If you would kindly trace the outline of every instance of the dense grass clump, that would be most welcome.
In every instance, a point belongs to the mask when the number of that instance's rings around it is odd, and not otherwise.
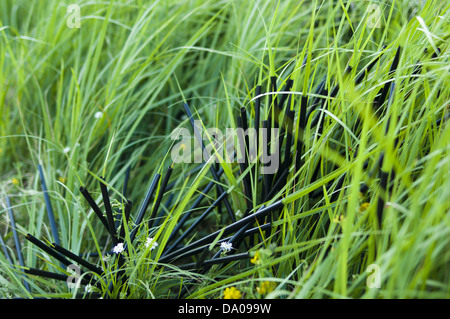
[[[449,56],[450,4],[440,1],[213,1],[77,1],[74,7],[57,1],[5,1],[0,3],[0,247],[0,297],[5,298],[349,298],[449,298],[450,193]],[[232,153],[235,160],[225,161],[222,151],[229,143],[211,134],[202,139],[196,133],[210,129],[279,129],[279,135],[259,136],[254,150],[249,136],[242,136],[243,152]],[[210,144],[217,161],[180,161],[172,156],[181,139],[172,133],[182,128],[193,136],[187,140],[200,149]],[[280,157],[277,171],[263,174],[265,150]],[[73,270],[80,279],[80,287],[72,287]]]

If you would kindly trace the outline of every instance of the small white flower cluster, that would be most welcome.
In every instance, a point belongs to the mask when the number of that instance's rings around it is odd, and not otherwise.
[[[146,239],[145,246],[146,248],[150,247],[150,251],[151,250],[155,249],[158,245],[158,244],[154,239],[153,237],[149,237]]]
[[[146,239],[145,246],[146,248],[150,247],[150,251],[151,250],[155,249],[158,245],[158,244],[154,239],[153,237],[149,237]],[[118,254],[122,253],[125,249],[125,248],[123,243],[119,243],[113,248],[113,252],[116,254]]]
[[[123,243],[119,243],[113,248],[113,252],[117,254],[119,254],[123,252],[124,250],[124,245]]]
[[[232,247],[232,243],[228,242],[222,242],[220,248],[221,246],[221,248],[224,252],[228,252],[231,251]]]
[[[63,153],[66,154],[68,154],[71,150],[72,149],[68,146],[67,146],[63,149]],[[80,143],[76,143],[75,146],[75,148],[80,146]]]
[[[103,116],[103,112],[99,111],[95,113],[94,117],[97,119],[101,119]]]

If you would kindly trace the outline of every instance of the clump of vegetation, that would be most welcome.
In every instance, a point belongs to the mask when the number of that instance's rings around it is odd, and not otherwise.
[[[0,295],[4,298],[210,298],[449,298],[449,152],[449,6],[439,1],[354,2],[324,1],[212,1],[201,3],[171,0],[148,3],[79,2],[69,10],[58,2],[3,1],[0,5],[0,112],[2,116],[0,124],[0,240]],[[235,148],[230,162],[222,156],[229,143],[207,129],[266,130],[253,142],[251,135],[236,135],[242,149]],[[189,150],[172,132],[182,129],[191,134],[190,144],[215,156],[198,162],[174,157]],[[276,171],[264,171],[266,155],[276,155],[279,161]]]

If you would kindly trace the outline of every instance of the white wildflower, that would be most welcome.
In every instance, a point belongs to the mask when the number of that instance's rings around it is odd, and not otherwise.
[[[151,247],[150,250],[151,250],[155,249],[158,245],[158,244],[154,239],[153,237],[148,237],[146,240],[145,247]]]
[[[228,252],[231,251],[232,247],[232,243],[228,242],[222,242],[220,248],[221,246],[221,248],[224,252]]]
[[[70,152],[70,147],[65,147],[63,150],[64,154],[66,154]]]
[[[94,117],[97,119],[99,119],[103,117],[103,112],[99,111],[95,113]]]
[[[113,248],[113,252],[117,254],[122,253],[124,250],[124,245],[123,243],[119,243]]]

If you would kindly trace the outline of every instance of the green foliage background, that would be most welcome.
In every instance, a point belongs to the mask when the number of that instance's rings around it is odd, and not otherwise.
[[[222,128],[235,126],[235,116],[241,106],[246,106],[251,117],[255,85],[262,84],[266,92],[269,76],[277,76],[281,86],[290,75],[294,80],[293,91],[313,98],[315,87],[326,74],[330,82],[345,83],[343,75],[347,64],[353,67],[352,78],[386,47],[384,56],[359,87],[348,84],[333,101],[328,111],[335,116],[325,122],[323,134],[307,130],[304,137],[308,148],[299,177],[303,184],[293,185],[294,174],[290,174],[285,195],[288,203],[276,223],[278,235],[266,239],[261,247],[276,247],[273,255],[259,268],[250,263],[231,266],[208,274],[206,281],[190,296],[212,298],[221,297],[223,288],[237,286],[246,298],[258,297],[256,287],[264,280],[277,282],[277,288],[267,297],[294,298],[410,298],[449,298],[450,181],[449,124],[438,127],[431,124],[448,113],[449,97],[448,32],[450,19],[448,1],[248,1],[244,0],[220,1],[173,0],[167,1],[72,1],[81,8],[81,28],[69,28],[67,22],[72,18],[67,1],[2,0],[0,4],[0,200],[0,230],[6,241],[14,247],[4,200],[6,195],[11,197],[20,233],[45,238],[51,238],[37,172],[37,165],[42,164],[60,227],[63,246],[76,252],[95,249],[96,242],[91,237],[100,229],[77,190],[82,184],[95,190],[96,176],[104,176],[112,187],[120,189],[125,170],[132,165],[128,194],[135,200],[142,199],[153,174],[170,165],[170,134],[177,126],[189,127],[182,107],[185,98],[206,126]],[[386,211],[385,227],[380,231],[373,227],[378,185],[376,180],[370,181],[369,199],[360,197],[359,185],[369,179],[361,164],[368,159],[372,164],[383,150],[388,150],[384,169],[396,168],[395,188]],[[173,270],[161,274],[144,262],[148,256],[134,255],[131,297],[170,298],[180,282],[172,278],[185,275]],[[381,135],[388,117],[375,120],[367,110],[377,91],[388,80],[387,74],[398,45],[402,48],[399,68],[395,75],[396,95],[389,114],[400,116],[386,136]],[[331,143],[347,150],[339,155],[339,168],[348,172],[347,189],[332,203],[325,187],[330,180],[331,164],[322,164],[320,178],[311,186],[310,176],[318,157],[333,158],[325,152]],[[187,176],[190,165],[175,166],[173,178],[178,184],[172,191],[178,200],[193,198],[209,178],[202,174]],[[20,272],[8,266],[5,257],[0,254],[1,297],[29,296],[22,285]],[[228,175],[223,184],[231,192],[233,209],[243,211],[242,188]],[[32,285],[41,296],[71,295],[64,283],[53,284],[54,289],[42,282]],[[380,265],[382,273],[381,289],[370,289],[366,287],[367,266],[373,263]],[[423,71],[414,82],[410,76],[425,47],[431,52],[439,47],[439,58],[423,60]],[[23,251],[28,266],[47,268],[35,249],[24,240]],[[367,27],[373,13],[366,11],[370,4],[380,7],[380,28]],[[324,198],[313,204],[305,198],[316,189],[325,190]],[[362,118],[363,130],[355,139],[351,133],[358,115]],[[367,200],[371,205],[361,214],[358,208]],[[393,147],[397,135],[404,141],[399,147]],[[225,223],[219,215],[210,224]],[[182,207],[173,211],[171,217],[182,213]],[[338,135],[331,135],[338,125],[342,129]],[[352,156],[356,144],[360,150],[358,156]],[[301,67],[304,56],[309,57],[305,66]]]

